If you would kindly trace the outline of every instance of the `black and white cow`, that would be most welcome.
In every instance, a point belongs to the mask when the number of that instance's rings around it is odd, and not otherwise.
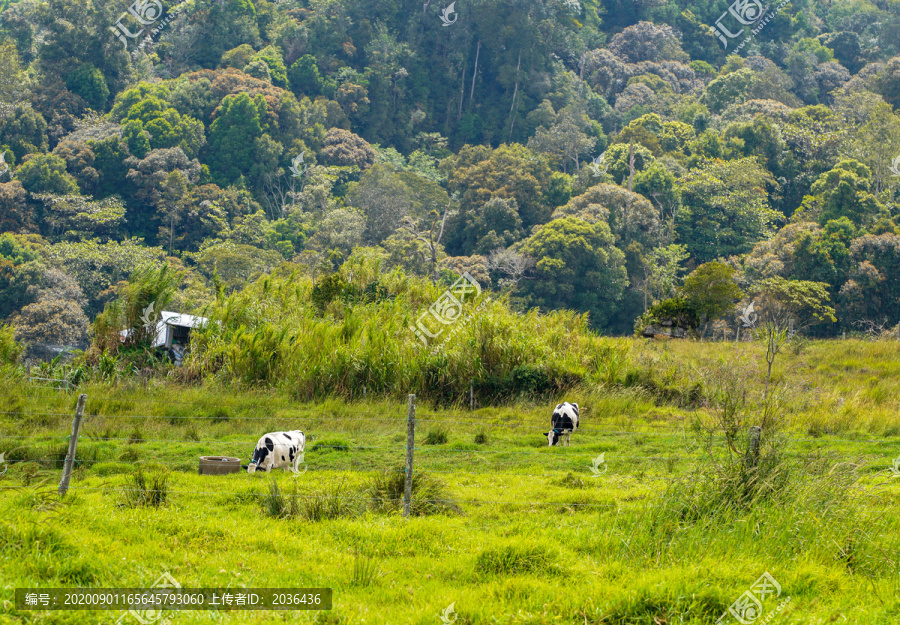
[[[253,473],[258,470],[264,470],[268,473],[274,468],[289,468],[292,472],[297,473],[299,465],[303,460],[305,445],[305,436],[301,430],[268,433],[262,436],[256,445],[251,462],[247,466],[248,473]]]
[[[564,446],[570,446],[570,435],[578,428],[579,422],[579,408],[577,403],[565,402],[557,405],[551,418],[551,430],[543,434],[548,438],[548,446],[554,446],[558,444],[560,440],[564,440]]]

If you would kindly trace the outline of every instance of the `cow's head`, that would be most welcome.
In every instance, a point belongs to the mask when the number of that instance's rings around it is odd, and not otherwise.
[[[559,431],[555,429],[551,429],[551,430],[542,434],[547,437],[548,441],[548,446],[552,446],[556,445],[559,441],[561,436]]]
[[[247,466],[247,472],[249,473],[253,473],[256,471],[257,467],[256,463],[250,462]]]

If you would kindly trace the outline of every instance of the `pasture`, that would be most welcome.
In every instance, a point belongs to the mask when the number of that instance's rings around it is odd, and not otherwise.
[[[462,624],[714,623],[766,571],[782,586],[780,596],[767,599],[758,622],[886,624],[900,622],[900,481],[892,461],[900,455],[900,353],[897,342],[833,341],[800,342],[778,357],[770,398],[762,401],[763,362],[756,344],[620,341],[626,361],[609,364],[608,383],[552,398],[523,398],[504,406],[417,404],[413,515],[405,520],[399,515],[407,417],[405,397],[298,402],[280,392],[251,392],[213,385],[185,386],[154,379],[146,389],[130,381],[79,388],[88,397],[70,493],[61,501],[55,494],[77,395],[27,385],[11,370],[0,383],[0,445],[10,468],[0,479],[0,572],[3,581],[1,623],[115,623],[121,612],[16,612],[11,603],[14,587],[148,587],[166,570],[185,587],[333,587],[334,609],[327,612],[168,612],[172,623],[288,622],[342,624],[433,624],[445,619]],[[300,428],[307,434],[304,474],[197,476],[199,455],[233,455],[246,462],[261,433]],[[569,448],[547,448],[546,433],[553,405],[565,399],[581,405],[581,424]],[[743,451],[747,425],[755,424],[762,409],[775,416],[757,467],[748,473],[729,446],[729,426],[738,428],[730,443]]]

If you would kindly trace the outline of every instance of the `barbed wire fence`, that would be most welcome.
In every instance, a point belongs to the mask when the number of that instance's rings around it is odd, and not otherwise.
[[[670,482],[684,479],[683,475],[648,474],[645,465],[657,466],[664,462],[670,474],[677,462],[703,460],[703,454],[682,453],[630,455],[614,454],[614,461],[627,463],[633,472],[610,472],[603,453],[596,458],[590,458],[594,451],[582,458],[566,452],[548,454],[546,449],[490,449],[449,447],[444,444],[416,444],[417,428],[424,424],[473,426],[482,431],[493,428],[501,428],[515,432],[538,432],[548,427],[517,423],[491,422],[479,416],[454,415],[451,419],[417,419],[415,395],[408,395],[407,416],[385,417],[328,415],[310,419],[311,422],[348,423],[369,428],[375,423],[398,425],[394,434],[395,444],[328,444],[328,435],[345,432],[313,429],[315,439],[322,438],[303,451],[330,449],[379,453],[381,458],[394,456],[389,465],[380,467],[342,466],[305,467],[304,472],[376,471],[404,473],[403,496],[386,499],[401,504],[403,517],[408,517],[413,503],[436,503],[440,500],[415,498],[413,490],[413,476],[417,473],[462,476],[492,474],[496,483],[515,478],[562,479],[563,473],[571,480],[595,477],[636,477],[649,488],[656,482]],[[86,486],[70,484],[74,469],[79,466],[88,467],[101,460],[79,456],[78,448],[87,405],[87,394],[80,394],[73,413],[29,411],[0,411],[0,415],[20,417],[73,417],[71,432],[43,438],[40,442],[66,441],[65,455],[59,452],[42,457],[10,458],[6,463],[40,462],[62,470],[58,492],[62,496],[69,491],[128,492],[136,489],[111,486]],[[87,436],[90,442],[177,444],[196,448],[204,454],[215,455],[214,451],[252,449],[259,440],[144,438],[142,434],[128,437],[109,436],[108,432],[97,436]],[[615,508],[617,504],[609,502],[469,499],[453,499],[455,504],[482,505],[552,506],[580,508]],[[219,417],[206,415],[101,414],[88,410],[88,419],[176,422],[198,421],[215,423]],[[656,436],[671,438],[674,432],[617,431],[585,429],[582,422],[577,433],[584,440],[586,433],[591,443],[615,443],[624,436],[645,441]],[[265,492],[225,491],[216,489],[208,491],[186,490],[167,490],[169,494],[199,496],[265,496]],[[478,464],[467,459],[465,467],[441,468],[439,461],[454,457],[495,458],[495,464]],[[156,458],[151,463],[176,470],[189,470],[190,463]],[[878,465],[890,466],[890,458],[883,454],[854,454],[858,462],[879,459]],[[280,417],[230,416],[228,421],[274,421]],[[821,453],[805,453],[796,449],[791,457],[797,459],[821,458]],[[818,437],[790,437],[790,443],[821,441]],[[24,435],[0,435],[0,441],[23,441]],[[522,457],[538,461],[542,472],[532,472],[535,463],[521,463]],[[346,500],[369,499],[360,495],[342,495]],[[142,464],[136,459],[129,462],[137,469]],[[298,499],[313,499],[314,495],[298,495]],[[499,467],[505,472],[503,476],[496,475]],[[400,444],[405,429],[405,445]]]

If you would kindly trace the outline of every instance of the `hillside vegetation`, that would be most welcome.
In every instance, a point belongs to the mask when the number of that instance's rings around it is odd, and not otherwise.
[[[179,276],[168,307],[195,313],[234,293],[274,270],[320,280],[345,267],[355,257],[377,258],[384,273],[397,269],[447,285],[465,271],[517,310],[572,310],[586,314],[593,330],[628,335],[647,310],[689,320],[690,329],[716,337],[734,335],[734,315],[752,302],[766,280],[777,278],[820,285],[835,313],[807,326],[817,336],[890,329],[900,321],[898,194],[900,179],[900,12],[896,2],[800,1],[779,5],[672,2],[624,3],[612,0],[506,2],[474,0],[445,5],[321,0],[163,0],[133,6],[90,0],[4,0],[0,5],[0,311],[33,356],[48,357],[57,349],[89,346],[94,318],[125,292],[126,279],[164,263]],[[716,305],[698,300],[688,276],[719,276],[737,288]],[[302,366],[288,356],[278,366]]]

